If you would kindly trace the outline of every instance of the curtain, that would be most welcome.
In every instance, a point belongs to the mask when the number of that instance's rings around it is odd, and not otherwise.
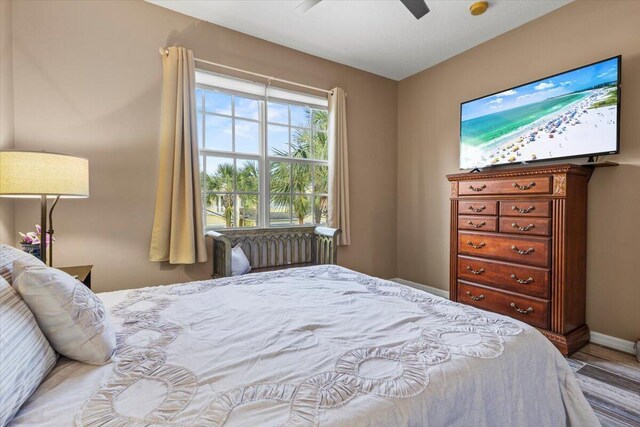
[[[162,56],[163,77],[162,88],[161,123],[159,162],[159,169],[157,181],[156,202],[149,256],[149,261],[168,261],[172,264],[190,264],[207,261],[203,227],[201,186],[200,186],[195,99],[195,66],[192,52],[180,47],[169,47]]]
[[[328,97],[329,129],[329,178],[328,221],[329,227],[342,229],[339,242],[340,245],[350,245],[350,225],[349,192],[348,151],[346,112],[346,94],[342,88],[334,88]]]

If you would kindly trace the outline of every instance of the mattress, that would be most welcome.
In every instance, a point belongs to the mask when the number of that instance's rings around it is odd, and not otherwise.
[[[62,358],[9,425],[16,426],[148,426],[504,426],[599,426],[565,359],[537,330],[513,319],[462,305],[389,281],[382,280],[336,266],[317,266],[221,279],[98,294],[108,308],[117,333],[117,356],[111,365],[93,366]]]

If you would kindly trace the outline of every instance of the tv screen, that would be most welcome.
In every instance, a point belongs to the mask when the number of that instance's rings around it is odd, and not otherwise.
[[[619,56],[466,102],[461,104],[460,147],[460,168],[465,169],[564,158],[617,153],[619,148],[620,72],[621,58]]]

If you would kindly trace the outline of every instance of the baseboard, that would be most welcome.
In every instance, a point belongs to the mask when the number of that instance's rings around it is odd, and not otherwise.
[[[634,342],[596,332],[592,331],[590,333],[590,342],[627,353],[635,355]],[[392,281],[424,291],[444,298],[449,299],[449,291],[441,289],[399,278],[392,279]]]
[[[590,334],[590,342],[596,344],[600,345],[627,353],[636,354],[634,347],[634,342],[622,339],[615,337],[592,331]]]
[[[430,293],[443,298],[449,299],[449,291],[425,285],[407,280],[399,278],[393,278],[392,281],[417,289]]]

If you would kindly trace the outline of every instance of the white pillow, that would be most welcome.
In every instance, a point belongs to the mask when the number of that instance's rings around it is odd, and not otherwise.
[[[239,244],[232,249],[232,261],[231,259],[232,275],[235,276],[242,275],[248,273],[251,269],[250,263],[245,254],[240,244]]]
[[[1,329],[0,338],[0,426],[6,425],[15,415],[19,409],[37,388],[56,363],[57,356],[40,329],[34,317],[28,307],[6,281],[0,276],[0,325]]]
[[[45,264],[39,259],[34,256],[19,249],[4,244],[0,244],[0,276],[4,278],[10,285],[17,275],[18,274],[13,274],[13,265],[15,261],[21,261],[22,264],[27,265],[37,265],[44,266]]]
[[[42,331],[56,351],[72,359],[95,365],[101,365],[109,363],[116,347],[115,331],[110,324],[106,310],[102,302],[91,290],[68,274],[59,270],[44,266],[25,266],[24,271],[16,277],[13,286],[29,307]],[[18,269],[24,267],[17,264],[14,268]]]

